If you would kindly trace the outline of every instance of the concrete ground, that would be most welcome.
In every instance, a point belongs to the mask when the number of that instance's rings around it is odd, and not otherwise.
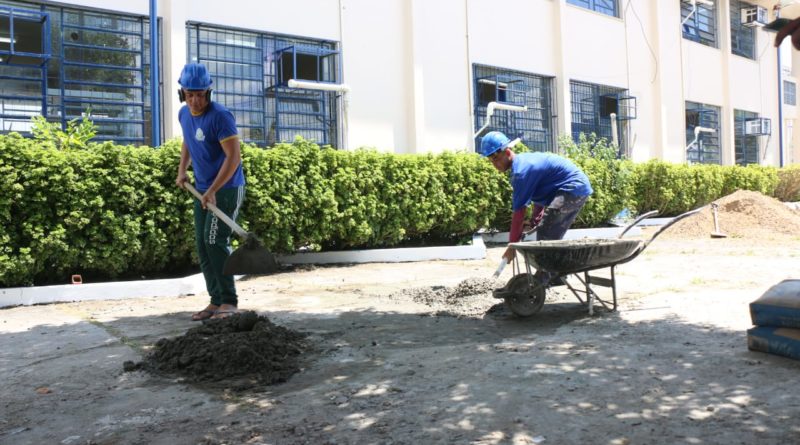
[[[408,289],[452,287],[469,278],[490,278],[504,248],[490,248],[486,260],[382,264],[308,268],[270,277],[257,277],[239,282],[241,308],[255,310],[280,325],[310,334],[317,351],[307,356],[303,370],[281,385],[248,388],[193,384],[140,372],[123,373],[123,361],[138,361],[159,338],[179,336],[195,325],[188,317],[207,303],[207,295],[51,304],[0,309],[0,444],[540,444],[784,444],[800,442],[800,362],[747,350],[748,304],[781,280],[800,276],[797,241],[729,239],[657,240],[636,259],[617,268],[620,311],[589,316],[585,307],[561,288],[550,293],[541,313],[521,320],[488,293],[451,308],[413,299]],[[511,278],[510,266],[501,278]]]

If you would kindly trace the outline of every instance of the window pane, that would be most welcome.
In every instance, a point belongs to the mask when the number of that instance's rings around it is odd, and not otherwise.
[[[496,110],[485,130],[476,138],[476,147],[480,147],[480,139],[487,131],[500,130],[512,139],[519,137],[526,146],[537,151],[555,151],[555,143],[553,135],[552,86],[552,78],[527,73],[480,65],[474,65],[475,123],[475,131],[486,125],[487,106],[489,102],[495,101],[528,107],[527,111]]]

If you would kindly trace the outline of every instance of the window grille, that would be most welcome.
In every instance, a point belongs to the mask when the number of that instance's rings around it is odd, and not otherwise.
[[[740,110],[734,110],[734,145],[735,161],[736,165],[759,164],[759,141],[758,136],[745,134],[745,121],[759,117],[757,113]]]
[[[475,130],[480,129],[486,123],[487,105],[493,101],[528,107],[526,111],[515,111],[499,110],[495,111],[487,128],[476,139],[476,148],[480,146],[480,140],[486,132],[495,130],[504,132],[511,140],[519,137],[526,146],[535,151],[554,151],[556,147],[553,132],[554,123],[552,89],[552,78],[523,72],[475,64],[473,68],[474,82],[474,102]]]
[[[340,80],[339,57],[332,57],[320,62],[320,67],[309,68],[317,59],[309,53],[334,52],[337,44],[333,42],[191,23],[186,26],[189,37],[189,59],[206,64],[215,82],[214,98],[234,113],[242,140],[264,146],[269,146],[279,142],[290,142],[298,135],[321,144],[336,144],[338,135],[338,113],[336,105],[337,92],[285,88],[285,83],[289,78],[281,78],[290,70],[294,70],[295,61],[302,76],[309,77],[318,70],[334,82]],[[286,48],[302,49],[297,51]]]
[[[690,163],[721,164],[720,149],[720,108],[715,106],[686,101],[686,130],[687,160]],[[694,130],[697,126],[714,129],[717,131],[711,133],[702,131],[699,135],[697,143],[688,148],[695,138]]]
[[[796,86],[795,82],[783,80],[783,87],[784,91],[783,98],[784,104],[794,106],[796,106]]]
[[[571,129],[573,140],[578,141],[581,133],[588,135],[593,134],[610,142],[614,139],[612,137],[611,112],[617,113],[617,136],[621,153],[625,153],[627,149],[627,119],[635,118],[635,110],[631,116],[630,105],[631,97],[626,94],[628,90],[578,81],[570,81],[571,101],[571,116],[572,120]],[[623,111],[620,115],[620,104]]]
[[[736,0],[730,0],[731,36],[731,49],[733,54],[755,60],[755,28],[746,26],[741,23],[741,8],[754,5]]]
[[[150,143],[149,62],[149,21],[147,17],[20,2],[2,2],[0,9],[0,35],[9,21],[3,21],[3,7],[18,8],[50,17],[44,23],[45,40],[34,44],[38,48],[46,48],[49,54],[40,68],[16,65],[0,63],[0,132],[14,131],[30,134],[32,116],[42,115],[52,122],[58,122],[65,128],[68,121],[79,118],[90,112],[98,130],[95,140],[111,140],[122,143],[145,144]],[[29,33],[20,34],[20,38],[31,37]]]
[[[567,3],[582,7],[590,10],[615,17],[619,17],[618,6],[618,0],[567,0]]]
[[[681,1],[681,20],[687,20],[683,24],[683,38],[716,48],[717,44],[716,4],[716,0],[709,0],[715,3],[713,7],[697,2],[695,12],[689,17],[693,7],[690,2]]]

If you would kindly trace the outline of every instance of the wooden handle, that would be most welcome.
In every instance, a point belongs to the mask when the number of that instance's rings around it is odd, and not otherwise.
[[[227,215],[213,204],[207,202],[206,207],[242,238],[247,238],[248,233]],[[188,182],[184,182],[184,187],[195,196],[198,200],[202,200],[202,194],[197,191],[196,188]]]

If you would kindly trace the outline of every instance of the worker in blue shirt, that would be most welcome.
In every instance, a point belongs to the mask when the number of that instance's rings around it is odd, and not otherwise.
[[[537,227],[537,240],[558,240],[562,238],[575,219],[593,191],[588,178],[582,170],[569,160],[553,153],[537,152],[515,154],[511,148],[514,143],[506,135],[498,131],[493,131],[486,134],[481,141],[481,154],[489,159],[497,170],[501,172],[509,171],[512,188],[512,220],[509,235],[509,243],[521,241],[526,210],[529,205],[534,204],[533,213],[530,224]],[[509,246],[503,256],[510,263],[514,257],[514,249]]]
[[[187,167],[192,164],[197,190],[202,194],[202,199],[194,201],[195,242],[210,301],[208,306],[191,317],[196,321],[212,318],[226,318],[237,311],[238,301],[235,286],[234,277],[223,273],[224,265],[231,252],[230,241],[232,229],[207,209],[207,204],[213,204],[235,221],[244,199],[245,185],[237,127],[233,114],[223,106],[211,100],[212,79],[206,67],[198,63],[189,63],[184,66],[178,82],[181,87],[178,92],[180,100],[187,103],[179,110],[178,117],[184,135],[176,181],[177,185],[182,188],[187,180]]]

